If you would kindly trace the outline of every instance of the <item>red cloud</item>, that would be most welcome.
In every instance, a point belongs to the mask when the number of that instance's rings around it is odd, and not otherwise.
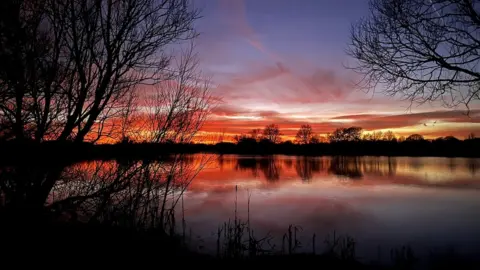
[[[229,82],[219,85],[216,92],[230,102],[234,102],[238,99],[250,99],[281,104],[288,103],[318,103],[336,101],[343,101],[354,89],[350,79],[342,76],[332,70],[324,69],[317,69],[309,76],[298,74],[290,69],[283,62],[278,62],[274,65],[263,66],[253,65],[248,68],[249,72],[245,74],[238,75],[230,78]]]
[[[371,114],[357,115],[347,115],[331,118],[335,120],[353,120],[352,124],[362,127],[369,130],[379,129],[396,128],[411,126],[422,124],[429,125],[433,125],[436,121],[451,122],[474,123],[480,123],[480,110],[472,110],[469,116],[465,115],[465,111],[437,111],[417,113],[393,115],[375,115]]]
[[[212,114],[219,116],[235,116],[249,113],[252,111],[239,107],[237,107],[229,105],[221,105],[216,107],[212,110]]]

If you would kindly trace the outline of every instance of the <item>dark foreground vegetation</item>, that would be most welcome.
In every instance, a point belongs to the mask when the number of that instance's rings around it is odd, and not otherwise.
[[[255,237],[249,222],[244,222],[236,218],[219,225],[216,235],[217,243],[215,254],[208,254],[190,243],[191,239],[180,231],[175,231],[174,227],[164,228],[160,225],[147,228],[141,228],[125,225],[133,220],[122,220],[118,217],[98,222],[82,222],[63,219],[52,219],[53,215],[45,212],[41,215],[20,217],[6,213],[3,208],[0,212],[2,219],[0,228],[3,232],[1,248],[3,263],[13,263],[17,266],[28,265],[43,266],[62,265],[89,266],[93,265],[115,267],[121,266],[150,267],[160,266],[165,263],[199,267],[207,266],[238,267],[266,266],[271,267],[288,267],[312,266],[324,269],[448,269],[456,268],[467,269],[477,269],[480,265],[478,259],[463,256],[450,249],[433,252],[426,258],[419,258],[408,245],[384,251],[388,259],[381,261],[360,259],[356,254],[358,248],[355,239],[347,235],[339,235],[334,232],[324,238],[323,245],[314,245],[310,251],[297,251],[303,244],[297,238],[298,228],[292,225],[286,228],[280,248],[270,245],[271,236]],[[311,239],[314,243],[317,237],[314,233]]]

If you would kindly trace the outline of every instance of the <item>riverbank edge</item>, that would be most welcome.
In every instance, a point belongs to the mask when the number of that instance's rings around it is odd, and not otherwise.
[[[86,160],[100,160],[123,159],[131,160],[156,159],[175,154],[188,154],[205,153],[221,155],[233,154],[240,155],[249,155],[268,156],[272,155],[305,156],[380,156],[403,157],[455,157],[480,158],[480,140],[445,143],[423,142],[348,142],[305,145],[289,144],[266,144],[245,145],[229,143],[220,143],[212,145],[204,144],[177,144],[165,143],[161,144],[145,143],[120,143],[116,144],[66,143],[51,142],[41,143],[0,143],[0,162],[4,163],[20,161],[30,161],[40,162],[44,161],[65,163]]]

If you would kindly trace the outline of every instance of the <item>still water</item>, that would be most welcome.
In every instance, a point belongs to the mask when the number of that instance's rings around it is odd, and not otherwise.
[[[237,217],[245,220],[249,218],[257,236],[271,234],[278,240],[274,242],[278,248],[281,244],[281,239],[290,224],[299,227],[298,235],[303,250],[311,250],[314,232],[318,243],[323,243],[324,237],[330,233],[349,234],[356,239],[359,255],[368,258],[388,256],[389,249],[406,245],[412,246],[418,254],[433,249],[454,247],[457,252],[470,253],[480,250],[480,160],[455,158],[379,157],[297,157],[286,156],[264,157],[243,157],[232,155],[213,158],[197,175],[185,193],[184,208],[186,222],[200,238],[206,249],[212,246],[216,238],[215,232],[219,224],[235,217],[235,200],[237,204]]]
[[[215,252],[218,227],[227,220],[249,220],[257,239],[268,236],[272,248],[281,249],[283,236],[291,225],[297,228],[298,250],[312,252],[315,233],[315,246],[320,250],[326,236],[334,232],[338,235],[350,235],[357,242],[357,253],[360,258],[381,260],[388,259],[390,249],[408,245],[418,254],[438,249],[454,248],[456,252],[474,255],[480,248],[480,159],[403,157],[312,157],[272,156],[266,157],[226,155],[221,156],[196,154],[182,158],[177,167],[167,163],[143,168],[112,162],[88,162],[75,165],[64,171],[49,195],[50,202],[89,193],[81,203],[89,208],[94,200],[99,205],[107,205],[103,195],[95,197],[100,191],[119,190],[108,199],[109,211],[120,206],[129,208],[131,204],[143,205],[155,209],[165,198],[183,193],[182,197],[173,198],[176,220],[182,220],[192,246],[206,252]],[[156,175],[161,179],[169,179],[174,175],[179,181],[171,192],[161,193],[166,185],[163,181],[155,195],[144,193],[147,187],[140,177],[155,179]],[[136,182],[135,187],[124,183]],[[104,215],[96,210],[96,217]],[[105,179],[96,184],[95,179]]]

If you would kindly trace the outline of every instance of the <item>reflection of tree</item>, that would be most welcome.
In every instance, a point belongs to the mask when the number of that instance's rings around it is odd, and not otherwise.
[[[269,157],[260,159],[259,162],[260,169],[261,169],[267,181],[276,181],[280,179],[280,172],[281,168],[277,165],[276,158],[271,156]]]
[[[477,160],[472,158],[468,158],[467,161],[467,165],[468,169],[473,177],[474,176],[475,176],[479,166]]]
[[[225,161],[224,158],[224,156],[222,155],[220,155],[217,160],[218,165],[221,171],[223,170]]]
[[[235,169],[238,170],[243,170],[241,171],[249,170],[251,171],[254,177],[258,177],[258,171],[259,167],[258,164],[257,159],[253,158],[242,158],[238,157],[236,160],[236,164]]]
[[[277,165],[278,161],[277,158],[270,155],[269,157],[257,159],[255,158],[237,158],[237,163],[235,167],[236,170],[250,170],[255,177],[258,177],[258,171],[261,170],[264,176],[267,181],[275,181],[279,180],[280,176],[281,167]]]
[[[422,159],[415,158],[409,159],[410,163],[409,161],[410,164],[409,164],[411,168],[412,168],[416,171],[418,171],[424,167],[424,163],[420,160]]]
[[[297,174],[303,181],[307,181],[311,179],[314,173],[320,172],[323,168],[321,160],[309,157],[297,157],[295,167]]]
[[[393,176],[396,175],[397,165],[397,159],[394,157],[388,157],[388,174],[389,176]]]
[[[362,177],[363,175],[360,164],[359,157],[350,157],[336,156],[332,157],[330,165],[329,172],[340,176],[345,176],[352,179],[357,179]]]
[[[246,170],[251,171],[256,178],[260,170],[268,181],[278,180],[282,169],[288,169],[294,166],[298,177],[304,181],[312,180],[314,174],[322,172],[353,178],[361,178],[364,174],[386,176],[395,176],[397,168],[397,159],[393,157],[384,158],[380,157],[344,157],[340,156],[334,157],[317,158],[311,157],[295,157],[295,162],[290,158],[279,159],[273,156],[265,158],[236,158],[235,170]]]
[[[283,160],[283,162],[285,166],[287,169],[291,169],[293,166],[293,160],[291,158],[287,158]]]
[[[174,209],[183,193],[196,175],[208,160],[202,157],[196,162],[184,162],[183,157],[179,155],[163,160],[119,163],[111,161],[105,162],[100,161],[83,163],[61,168],[51,168],[39,166],[3,168],[0,172],[2,203],[2,210],[12,209],[16,216],[28,214],[33,217],[42,213],[48,213],[50,218],[66,218],[74,221],[101,222],[105,224],[119,225],[136,228],[154,227],[174,230]]]
[[[4,167],[0,169],[0,184],[2,201],[1,205],[3,213],[12,214],[19,213],[15,216],[23,215],[25,216],[30,215],[34,217],[41,213],[44,203],[47,198],[49,193],[63,169],[62,165],[52,166],[45,164],[23,164],[18,166],[14,166]]]
[[[395,157],[388,157],[386,161],[384,158],[378,157],[365,157],[358,160],[361,166],[361,170],[363,174],[379,175],[383,176],[385,175],[392,176],[396,174],[397,161]]]
[[[450,158],[448,159],[449,161],[448,166],[450,170],[452,173],[455,172],[457,165],[454,158]]]

